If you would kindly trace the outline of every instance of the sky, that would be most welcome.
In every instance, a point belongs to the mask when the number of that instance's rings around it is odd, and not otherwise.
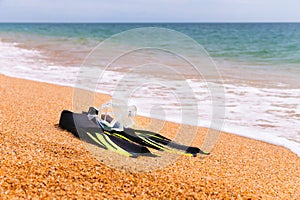
[[[300,0],[0,0],[0,22],[300,22]]]

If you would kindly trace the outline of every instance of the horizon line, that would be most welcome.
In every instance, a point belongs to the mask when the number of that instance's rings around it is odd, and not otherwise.
[[[109,23],[126,24],[134,23],[139,24],[137,23],[144,24],[158,23],[162,24],[167,23],[169,24],[174,23],[187,23],[185,24],[192,23],[225,23],[223,24],[228,23],[300,23],[300,21],[210,21],[168,21],[147,21],[143,22],[139,21],[127,21],[129,22],[123,21],[79,21],[0,21],[0,23],[44,23],[54,23],[52,24],[59,23],[83,23],[104,23],[102,24]]]

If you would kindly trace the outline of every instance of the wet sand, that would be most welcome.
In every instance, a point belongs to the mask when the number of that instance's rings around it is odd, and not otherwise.
[[[65,87],[13,78],[0,75],[0,183],[0,199],[22,198],[20,199],[43,198],[102,199],[122,198],[126,199],[173,198],[181,199],[185,198],[206,199],[300,199],[300,158],[285,148],[221,132],[221,136],[208,157],[181,157],[166,167],[148,172],[128,171],[111,168],[91,155],[84,143],[57,126],[61,111],[65,109],[72,110],[72,100],[73,88]],[[193,144],[201,147],[207,129],[199,127],[198,134]],[[179,126],[173,123],[168,123],[166,128],[170,132],[175,131]],[[97,96],[96,102],[101,102],[107,100],[108,96]],[[138,123],[146,123],[150,119],[140,118]],[[108,159],[107,155],[101,159]]]

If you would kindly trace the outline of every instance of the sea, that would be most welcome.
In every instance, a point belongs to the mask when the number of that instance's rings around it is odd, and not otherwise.
[[[78,88],[78,76],[82,76],[82,70],[86,62],[95,51],[111,38],[116,38],[110,45],[100,52],[99,57],[95,54],[97,63],[103,64],[106,58],[118,58],[120,49],[137,50],[122,61],[122,65],[114,68],[100,67],[102,75],[85,77],[88,82],[97,86],[89,88],[94,91],[111,95],[120,88],[126,89],[132,89],[130,100],[136,107],[139,115],[161,118],[180,123],[182,122],[182,109],[190,109],[191,114],[196,116],[196,121],[192,125],[211,127],[214,113],[213,91],[209,87],[217,78],[222,87],[223,95],[221,104],[224,108],[219,128],[224,131],[288,148],[300,157],[300,23],[0,23],[0,73],[8,76],[68,86]],[[216,73],[213,78],[204,76],[191,66],[182,64],[178,60],[178,56],[172,56],[172,49],[167,51],[169,45],[177,47],[173,51],[184,53],[188,58],[199,58],[191,41],[197,43],[202,49],[198,50],[200,57],[211,61],[213,68]],[[153,50],[136,46],[137,37],[128,35],[124,40],[121,33],[150,28],[155,32],[146,39],[151,47],[152,41],[161,44],[161,48]],[[151,77],[168,80],[183,81],[191,87],[192,95],[187,94],[183,105],[176,95],[176,84],[170,87],[166,84],[155,84]],[[144,77],[144,83],[133,83],[135,79],[133,74]],[[155,67],[152,61],[160,62],[164,67]],[[118,87],[119,81],[124,82],[126,87]],[[183,73],[174,77],[174,70]],[[160,30],[162,34],[156,34],[155,29]],[[141,37],[148,34],[143,32]],[[150,55],[150,62],[146,62]],[[196,98],[196,101],[188,98]]]

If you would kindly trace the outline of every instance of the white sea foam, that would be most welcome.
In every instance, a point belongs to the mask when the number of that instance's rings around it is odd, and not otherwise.
[[[226,109],[225,117],[222,130],[243,136],[286,147],[295,153],[300,157],[300,107],[299,103],[300,95],[300,89],[294,89],[286,87],[283,83],[279,87],[263,87],[254,85],[228,82],[225,81],[225,100],[224,105]],[[15,43],[8,43],[0,41],[0,65],[1,73],[9,76],[74,87],[76,84],[78,74],[80,71],[80,67],[68,67],[49,64],[42,54],[39,51],[21,48]],[[189,112],[193,112],[193,105],[182,105],[176,95],[172,88],[164,88],[157,85],[139,85],[139,87],[132,96],[130,103],[138,105],[138,114],[181,123],[182,106]],[[186,81],[192,88],[198,100],[198,126],[210,127],[212,116],[212,108],[211,95],[206,83],[191,79]],[[100,80],[96,79],[91,80],[91,77],[86,77],[86,80],[90,81],[92,86],[96,86],[92,90],[113,95],[113,91],[117,91],[116,85],[123,79],[124,75],[122,72],[112,71],[106,71]],[[134,79],[124,81],[125,86],[131,87],[136,84]],[[160,103],[160,112],[153,112],[153,103]]]
[[[46,82],[61,85],[73,86],[76,80],[76,76],[78,72],[78,68],[74,68],[59,66],[49,66],[44,57],[39,51],[35,50],[31,50],[18,47],[16,43],[9,43],[0,41],[0,65],[1,73],[8,76],[27,79],[42,82]]]

